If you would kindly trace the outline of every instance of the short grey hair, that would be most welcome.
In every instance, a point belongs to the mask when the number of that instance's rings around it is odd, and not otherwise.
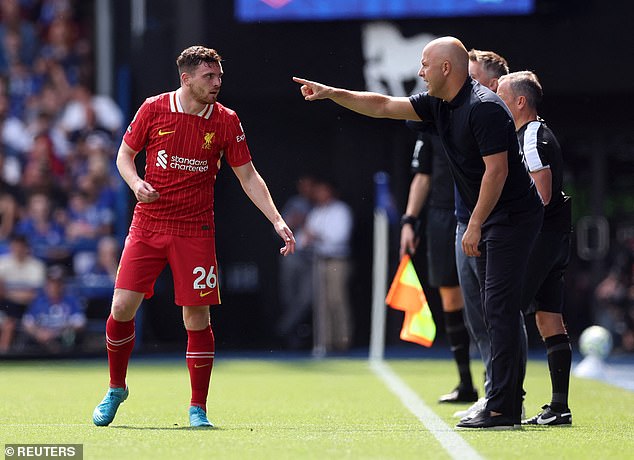
[[[536,109],[541,102],[543,95],[543,90],[538,78],[534,72],[530,71],[519,71],[503,75],[499,80],[500,84],[505,81],[509,82],[511,90],[515,96],[524,96],[529,107]]]

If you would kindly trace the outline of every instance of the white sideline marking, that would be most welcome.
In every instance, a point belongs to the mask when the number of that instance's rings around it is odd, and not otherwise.
[[[388,365],[381,361],[375,360],[371,360],[370,366],[374,373],[385,383],[389,390],[397,396],[408,410],[418,418],[429,432],[434,436],[449,455],[451,458],[458,460],[482,460],[483,458],[458,434],[430,409],[418,395],[394,373]]]

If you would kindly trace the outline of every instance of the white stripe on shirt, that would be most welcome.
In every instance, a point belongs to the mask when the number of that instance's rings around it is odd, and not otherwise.
[[[539,155],[537,146],[538,140],[538,131],[542,124],[538,121],[533,121],[528,124],[524,134],[523,147],[525,160],[530,172],[535,172],[544,169],[549,168],[549,165],[544,165]]]

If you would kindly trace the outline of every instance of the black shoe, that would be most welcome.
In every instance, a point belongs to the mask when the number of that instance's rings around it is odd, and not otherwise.
[[[522,421],[522,425],[546,425],[550,426],[561,425],[572,425],[572,417],[570,409],[567,409],[563,412],[556,412],[547,404],[541,407],[543,409],[540,413],[533,417]]]
[[[489,410],[485,408],[476,414],[473,418],[459,422],[455,427],[462,429],[476,429],[499,430],[511,430],[521,428],[520,424],[517,424],[509,417],[503,415],[491,416]]]
[[[458,387],[451,392],[451,393],[443,395],[439,398],[439,403],[469,403],[474,402],[478,400],[478,394],[476,388],[466,389]]]

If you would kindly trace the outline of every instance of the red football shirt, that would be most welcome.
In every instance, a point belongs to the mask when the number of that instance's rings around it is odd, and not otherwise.
[[[197,115],[184,113],[176,91],[172,91],[146,99],[128,127],[123,139],[135,151],[146,150],[145,181],[152,185],[160,194],[159,199],[151,203],[137,203],[131,225],[151,231],[189,237],[214,236],[214,218],[213,211],[215,179],[223,156],[228,164],[234,168],[252,161],[240,121],[236,113],[217,102],[213,105],[208,105]]]

